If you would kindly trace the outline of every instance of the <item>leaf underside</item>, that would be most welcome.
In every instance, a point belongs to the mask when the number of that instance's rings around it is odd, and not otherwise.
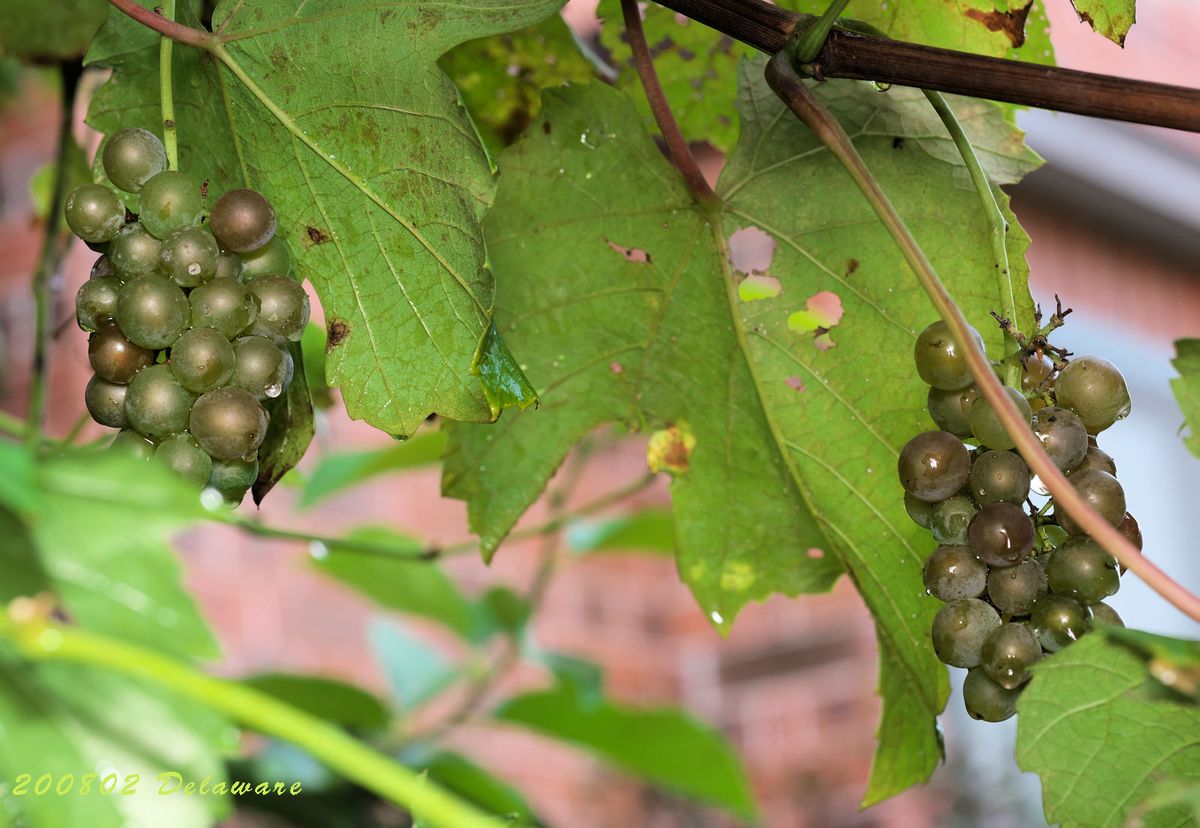
[[[495,427],[453,426],[443,482],[446,493],[467,500],[472,527],[492,551],[541,490],[572,444],[602,423],[616,421],[647,430],[674,424],[696,440],[672,486],[680,571],[706,614],[725,627],[748,601],[827,589],[844,567],[876,616],[883,653],[884,739],[867,801],[876,801],[926,777],[941,754],[933,718],[945,703],[947,680],[928,643],[928,625],[937,607],[925,594],[919,572],[930,541],[905,515],[893,474],[898,450],[912,434],[931,427],[924,411],[924,389],[910,366],[914,337],[935,315],[886,233],[837,164],[779,104],[761,79],[761,61],[743,71],[740,107],[743,133],[718,183],[723,206],[712,214],[700,212],[642,127],[638,113],[622,93],[596,85],[546,93],[542,117],[500,160],[506,175],[485,229],[498,280],[496,323],[525,362],[542,398],[541,410],[506,415]],[[885,95],[849,82],[822,84],[816,91],[837,114],[971,319],[997,350],[1000,332],[984,323],[998,299],[982,209],[948,138],[918,92],[897,89]],[[990,104],[954,102],[997,184],[1012,181],[1037,162]],[[1027,240],[1014,223],[1010,243],[1022,319],[1031,316],[1023,254]],[[742,248],[746,235],[759,239],[758,262]],[[746,284],[767,284],[770,289],[744,292]]]
[[[1041,776],[1046,819],[1067,828],[1116,828],[1127,824],[1128,813],[1150,796],[1166,780],[1176,783],[1200,783],[1200,705],[1168,690],[1150,678],[1143,656],[1102,634],[1094,632],[1034,668],[1034,677],[1018,702],[1017,760],[1021,768]],[[1172,805],[1142,816],[1140,824],[1152,828],[1194,825],[1187,806]]]

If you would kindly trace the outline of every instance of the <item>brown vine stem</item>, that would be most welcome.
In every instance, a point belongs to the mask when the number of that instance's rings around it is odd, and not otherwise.
[[[876,37],[835,28],[811,66],[813,77],[859,79],[939,91],[1109,119],[1157,125],[1189,131],[1200,131],[1200,90],[1001,59]],[[656,2],[772,56],[784,48],[794,30],[817,19],[811,15],[799,14],[760,0],[656,0]]]
[[[646,95],[655,119],[675,165],[683,177],[697,202],[707,207],[715,205],[719,200],[704,177],[694,156],[674,117],[654,67],[636,0],[620,0],[627,34],[632,53],[634,66]]]
[[[1024,459],[1052,493],[1056,506],[1061,506],[1096,541],[1160,595],[1190,617],[1200,622],[1200,599],[1152,563],[1097,512],[1093,510],[1051,460],[1004,390],[983,351],[974,342],[969,324],[946,289],[913,236],[880,187],[838,122],[805,86],[803,80],[792,67],[785,52],[779,52],[767,64],[766,78],[772,89],[843,165],[886,227],[938,311],[964,349],[968,365],[980,391],[994,410]]]
[[[217,40],[212,34],[180,24],[138,4],[135,0],[109,0],[112,6],[136,21],[172,40],[199,48],[208,49],[216,44]]]

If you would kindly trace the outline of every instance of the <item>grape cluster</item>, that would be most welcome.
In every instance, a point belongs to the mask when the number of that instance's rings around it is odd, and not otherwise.
[[[914,358],[919,375],[929,386],[927,409],[938,429],[916,435],[903,448],[897,465],[908,514],[940,543],[923,568],[926,591],[944,603],[932,624],[932,642],[940,661],[969,670],[962,689],[966,708],[973,718],[999,722],[1014,715],[1016,699],[1030,677],[1029,667],[1046,653],[1056,652],[1098,625],[1124,625],[1115,611],[1103,602],[1120,587],[1117,562],[1049,499],[1039,508],[1030,495],[1045,495],[995,413],[973,383],[964,355],[943,321],[928,326],[917,339]],[[1140,548],[1141,538],[1136,522],[1129,513],[1113,459],[1100,449],[1094,436],[1128,414],[1131,402],[1124,379],[1114,364],[1095,357],[1066,358],[1069,354],[1049,346],[1041,332],[1020,354],[1022,387],[1005,389],[1054,463],[1095,509]]]
[[[75,300],[78,325],[90,334],[87,354],[94,373],[85,390],[85,403],[95,422],[121,430],[113,443],[145,456],[156,456],[189,480],[218,489],[227,499],[238,503],[258,474],[257,452],[267,432],[268,415],[261,402],[281,395],[292,379],[294,365],[286,344],[300,340],[311,309],[305,289],[291,275],[291,258],[286,244],[275,236],[276,217],[268,201],[256,191],[237,188],[217,199],[205,221],[203,189],[184,173],[169,169],[163,145],[155,135],[143,129],[125,129],[111,136],[102,155],[104,171],[116,188],[139,197],[138,215],[132,214],[111,187],[87,183],[70,192],[65,205],[65,219],[73,232],[101,254]]]

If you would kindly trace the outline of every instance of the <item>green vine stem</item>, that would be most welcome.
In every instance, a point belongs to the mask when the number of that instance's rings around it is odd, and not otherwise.
[[[786,49],[772,57],[766,68],[766,78],[771,88],[842,164],[886,227],[938,311],[963,349],[968,365],[980,391],[996,413],[1024,459],[1047,487],[1056,501],[1097,542],[1168,601],[1194,620],[1200,621],[1200,599],[1153,564],[1084,500],[1049,458],[996,377],[984,352],[976,345],[967,322],[916,241],[837,121],[805,86],[802,79],[791,65]]]
[[[848,4],[849,0],[833,0],[823,14],[806,25],[799,25],[790,43],[793,61],[798,64],[808,64],[815,60],[824,46],[829,35],[841,14]]]
[[[1015,322],[1017,315],[1015,291],[1012,281],[1007,246],[1007,234],[1008,224],[986,173],[969,139],[951,107],[940,92],[924,89],[924,94],[941,119],[959,151],[980,199],[988,222],[998,288],[1004,316]],[[1021,380],[1020,367],[1018,360],[1004,362],[1004,384],[1019,389]],[[1004,330],[1004,352],[1006,357],[1018,350],[1018,344],[1010,330]]]
[[[646,39],[637,0],[621,0],[625,26],[633,58],[633,63],[655,119],[674,164],[680,172],[697,202],[702,206],[710,207],[718,203],[718,198],[704,177],[694,156],[674,117],[657,75]]]
[[[56,660],[100,667],[155,684],[225,714],[248,728],[298,745],[344,777],[392,801],[438,828],[502,828],[506,823],[480,811],[384,755],[359,742],[338,727],[243,684],[210,676],[188,665],[154,651],[91,632],[50,622],[35,612],[15,612],[16,604],[0,617],[0,637],[8,640],[26,657],[33,660]]]
[[[72,131],[74,105],[82,67],[78,62],[64,62],[60,64],[61,98],[61,112],[58,127],[57,146],[52,170],[53,184],[43,241],[31,285],[35,304],[35,325],[34,350],[27,415],[27,425],[24,436],[29,446],[40,442],[46,404],[46,377],[52,326],[51,316],[55,303],[54,276],[59,267],[65,247],[60,238],[67,177],[66,173],[67,153],[73,140]]]
[[[172,59],[174,40],[165,34],[160,38],[160,80],[161,112],[163,131],[163,142],[168,161],[168,167],[172,170],[179,170],[178,157],[178,144],[172,80]],[[163,0],[158,10],[165,22],[174,22],[175,8],[175,0]]]

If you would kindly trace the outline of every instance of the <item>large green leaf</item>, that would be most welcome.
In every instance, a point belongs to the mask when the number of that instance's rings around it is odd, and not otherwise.
[[[298,507],[307,508],[328,497],[365,482],[376,476],[430,465],[439,461],[445,447],[445,433],[438,430],[426,430],[401,443],[384,448],[358,452],[342,452],[323,456],[298,497]]]
[[[479,223],[496,186],[488,159],[448,77],[435,64],[442,53],[464,41],[524,27],[557,11],[561,0],[489,0],[472,4],[353,3],[319,0],[298,5],[284,0],[249,4],[227,0],[218,5],[212,22],[223,43],[213,56],[180,47],[175,69],[183,167],[211,180],[210,195],[238,183],[256,187],[270,198],[280,217],[279,233],[297,254],[297,270],[317,289],[329,327],[328,376],[340,388],[349,413],[393,434],[410,435],[433,411],[459,420],[490,421],[507,405],[526,406],[534,401],[532,390],[498,335],[488,335],[493,290]],[[102,132],[129,125],[149,126],[158,122],[157,37],[125,19],[107,26],[89,57],[116,70],[92,109],[91,120]]]
[[[0,487],[0,501],[21,514],[35,543],[47,581],[81,626],[178,655],[212,657],[218,654],[217,646],[190,596],[182,586],[180,568],[166,540],[206,516],[194,487],[164,467],[118,452],[71,452],[37,461],[30,484],[34,505],[22,507],[20,501],[6,500],[6,492]],[[0,475],[20,466],[23,449],[0,443]]]
[[[386,725],[390,717],[388,710],[377,697],[359,687],[326,677],[277,673],[268,673],[247,677],[243,682],[290,705],[327,721],[347,726],[379,730]]]
[[[915,433],[928,428],[924,389],[911,365],[914,337],[936,315],[886,233],[839,165],[769,92],[754,62],[743,75],[741,140],[720,179],[721,210],[699,213],[622,94],[599,86],[548,93],[542,122],[504,156],[505,180],[487,228],[499,283],[497,321],[519,349],[543,397],[540,411],[510,414],[495,427],[454,426],[443,483],[447,493],[468,500],[471,525],[492,550],[542,488],[574,440],[609,419],[653,428],[675,423],[682,468],[671,488],[679,546],[679,570],[707,615],[727,624],[747,601],[826,588],[843,564],[876,617],[883,652],[884,736],[868,800],[879,799],[925,777],[941,752],[932,717],[945,705],[946,677],[927,640],[936,602],[925,595],[919,571],[932,541],[906,517],[894,472],[898,449]],[[950,141],[920,93],[897,89],[882,95],[864,84],[841,82],[817,86],[818,95],[836,112],[968,315],[997,351],[1001,339],[987,312],[1000,304],[983,211]],[[994,106],[955,102],[996,182],[1010,182],[1036,162]],[[1021,319],[1030,322],[1023,235],[1012,221],[1011,252]],[[757,263],[742,244],[747,236],[760,242]]]
[[[1200,339],[1180,339],[1175,342],[1176,356],[1172,363],[1181,376],[1170,381],[1172,388],[1183,414],[1188,433],[1184,437],[1186,445],[1193,454],[1200,456]]]
[[[110,672],[65,663],[23,663],[0,650],[0,774],[10,795],[20,773],[33,775],[23,796],[8,796],[8,803],[28,822],[18,821],[16,825],[103,828],[170,825],[174,828],[207,828],[231,810],[228,796],[160,795],[160,774],[174,772],[197,784],[207,777],[209,789],[224,779],[223,740],[230,727],[221,717]],[[52,786],[49,795],[36,795],[34,787],[42,774],[49,774]],[[102,794],[103,780],[114,773],[115,787]],[[54,793],[60,783],[63,795]]]
[[[448,751],[411,750],[402,757],[406,764],[427,774],[431,781],[475,804],[489,813],[517,820],[519,825],[542,825],[520,792],[460,754]]]
[[[1034,677],[1018,702],[1017,761],[1024,770],[1037,772],[1041,778],[1047,819],[1066,828],[1116,828],[1126,824],[1126,816],[1168,780],[1175,785],[1200,782],[1200,705],[1160,686],[1150,675],[1143,656],[1103,634],[1091,634],[1034,667]],[[1193,825],[1187,804],[1171,804],[1141,817],[1146,828]]]
[[[560,684],[556,689],[519,695],[506,701],[492,714],[501,721],[523,725],[553,738],[579,745],[637,776],[701,801],[713,803],[750,818],[756,810],[745,774],[735,753],[719,733],[680,710],[671,708],[645,709],[628,708],[609,701],[590,702],[568,685]]]

